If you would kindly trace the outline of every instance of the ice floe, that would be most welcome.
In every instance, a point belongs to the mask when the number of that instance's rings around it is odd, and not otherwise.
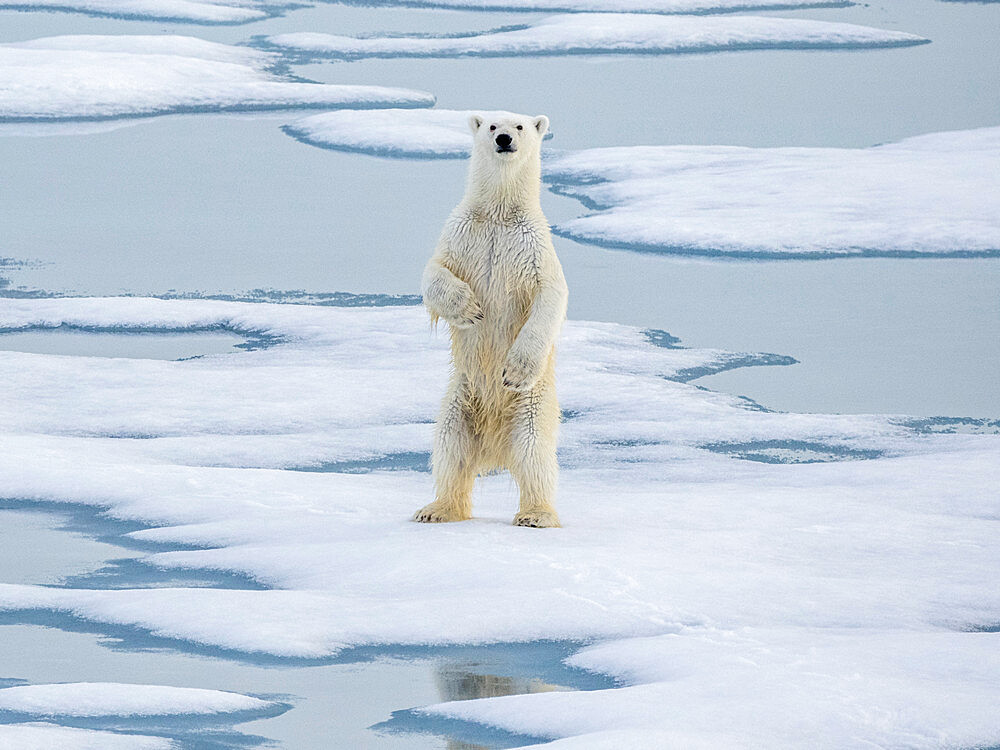
[[[929,134],[864,149],[826,148],[753,148],[729,146],[642,146],[544,152],[542,173],[554,192],[575,197],[595,212],[557,225],[556,233],[583,242],[639,251],[714,256],[785,258],[819,258],[853,256],[945,256],[968,257],[1000,255],[1000,127]],[[462,158],[468,154],[467,110],[382,110],[329,112],[305,117],[285,127],[285,132],[311,145],[387,156],[421,158]]]
[[[63,11],[118,18],[159,20],[211,24],[236,24],[259,20],[275,15],[292,4],[274,4],[249,0],[0,0],[0,10],[9,9],[28,11]]]
[[[499,111],[422,109],[418,110],[387,109],[375,111],[344,110],[305,117],[283,128],[286,133],[308,144],[329,149],[361,152],[381,156],[409,158],[463,158],[469,155],[473,139],[468,124],[469,117],[477,113],[489,117],[500,117],[511,114]]]
[[[449,703],[433,707],[428,713],[551,737],[577,737],[540,746],[554,749],[647,747],[678,748],[818,748],[824,750],[871,747],[923,749],[993,745],[1000,736],[991,701],[998,688],[999,659],[995,633],[915,632],[832,629],[750,630],[689,632],[616,642],[588,648],[570,660],[575,665],[629,676],[630,686],[612,690],[509,697]]]
[[[270,0],[0,0],[0,10],[41,11],[60,11],[126,19],[143,19],[208,24],[242,24],[269,18],[310,3],[294,0],[278,2]],[[406,7],[428,7],[494,11],[595,12],[619,12],[685,14],[729,13],[743,11],[845,6],[851,4],[845,0],[482,0],[384,0],[383,5]],[[347,4],[370,5],[366,0],[341,0]]]
[[[86,717],[196,715],[265,711],[273,707],[274,703],[250,696],[223,691],[193,688],[182,688],[158,685],[109,683],[62,683],[58,684],[23,685],[0,689],[0,712],[39,717]]]
[[[279,58],[273,53],[181,36],[96,36],[74,35],[0,44],[0,122],[69,119],[103,119],[180,112],[233,111],[313,107],[420,107],[433,105],[433,95],[417,91],[370,86],[334,85],[286,80],[272,72]]]
[[[352,60],[375,57],[450,57],[473,56],[493,57],[537,55],[603,54],[661,54],[763,49],[881,48],[921,44],[929,41],[916,35],[850,24],[807,20],[752,16],[714,17],[655,16],[635,14],[588,14],[556,15],[529,25],[507,27],[479,33],[436,36],[425,35],[348,37],[316,32],[294,32],[265,37],[264,44],[298,52],[308,56]]]
[[[180,745],[166,738],[60,726],[42,722],[30,722],[28,723],[0,724],[0,746],[20,750],[52,750],[56,747],[60,750],[180,750]]]
[[[683,382],[684,373],[733,361],[733,353],[679,347],[667,336],[616,324],[570,321],[561,338],[559,372],[562,425],[559,509],[566,528],[542,531],[511,527],[517,491],[504,476],[480,481],[472,522],[427,527],[407,520],[433,491],[427,471],[380,471],[380,459],[427,452],[448,366],[446,335],[433,336],[420,307],[345,308],[200,300],[74,299],[0,300],[0,330],[69,326],[85,330],[232,330],[272,337],[270,348],[185,361],[119,360],[0,352],[5,395],[0,404],[0,497],[89,505],[144,526],[129,537],[160,548],[142,560],[167,569],[217,569],[241,572],[270,587],[264,590],[175,587],[107,590],[7,584],[0,586],[0,607],[7,622],[44,613],[51,625],[86,620],[142,647],[153,643],[248,658],[325,659],[356,645],[611,638],[574,656],[574,664],[617,675],[627,687],[575,695],[544,694],[444,705],[430,711],[559,739],[555,747],[821,747],[990,745],[1000,740],[1000,716],[986,708],[1000,699],[994,640],[1000,617],[1000,555],[994,542],[1000,510],[1000,435],[926,433],[893,416],[776,413]],[[754,443],[828,446],[828,460],[809,464],[745,461],[708,446]],[[372,462],[368,473],[287,471],[339,461]]]
[[[674,146],[603,148],[557,154],[546,161],[546,177],[555,191],[577,198],[597,212],[559,224],[554,231],[577,240],[615,247],[657,252],[785,258],[860,255],[901,256],[949,256],[1000,255],[1000,127],[937,133],[863,149],[823,148],[748,148],[728,146]]]
[[[483,0],[479,2],[475,0],[383,0],[384,4],[389,5],[495,11],[591,12],[679,14],[705,14],[826,7],[843,7],[854,4],[848,0]],[[367,0],[343,0],[350,4],[367,5]]]

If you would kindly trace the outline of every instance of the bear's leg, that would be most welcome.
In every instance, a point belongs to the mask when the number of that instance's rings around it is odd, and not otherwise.
[[[559,410],[552,378],[543,377],[536,387],[518,398],[512,424],[509,468],[520,489],[520,508],[514,519],[514,525],[534,527],[560,527],[560,521],[553,505],[558,475],[556,444],[559,419]]]
[[[471,518],[471,498],[474,481],[478,473],[478,451],[477,440],[473,433],[469,411],[469,401],[464,379],[456,374],[449,385],[436,426],[432,462],[436,494],[435,501],[422,508],[414,515],[413,520],[428,523],[459,521]]]

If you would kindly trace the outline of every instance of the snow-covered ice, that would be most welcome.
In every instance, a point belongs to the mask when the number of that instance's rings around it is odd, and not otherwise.
[[[842,7],[853,4],[847,0],[478,0],[387,0],[386,4],[410,7],[425,7],[495,11],[591,12],[655,13],[662,14],[695,14],[728,13],[747,11],[777,10],[822,7]],[[343,0],[352,4],[366,5],[368,0]]]
[[[38,39],[25,42],[0,44],[0,122],[69,119],[100,119],[195,111],[228,111],[315,107],[420,107],[433,105],[433,95],[417,91],[370,86],[336,85],[288,81],[270,71],[280,58],[273,53],[181,36],[96,36],[74,35]]]
[[[0,10],[8,9],[26,11],[60,11],[127,19],[143,19],[208,24],[239,24],[252,22],[283,14],[287,10],[310,4],[300,0],[280,2],[272,0],[0,0]],[[621,12],[683,14],[728,13],[742,11],[844,6],[851,3],[840,0],[482,0],[389,0],[383,4],[404,7],[428,7],[496,11],[591,12]],[[347,4],[368,5],[367,1],[341,0]]]
[[[764,49],[788,49],[881,48],[922,44],[929,40],[912,34],[850,24],[785,18],[744,16],[724,17],[655,16],[636,14],[587,14],[556,15],[532,24],[469,34],[349,37],[318,32],[293,32],[264,37],[265,44],[313,56],[349,60],[377,57],[427,57],[557,55],[582,54],[659,54]]]
[[[863,149],[823,148],[750,148],[727,146],[667,146],[602,148],[556,154],[545,162],[545,175],[555,191],[577,198],[596,212],[558,225],[554,231],[575,240],[644,251],[714,255],[785,257],[1000,255],[1000,127],[973,130],[936,133]]]
[[[40,717],[62,716],[77,717],[198,715],[264,711],[273,707],[274,703],[254,697],[225,691],[142,684],[96,683],[60,683],[56,684],[22,685],[0,689],[0,711]]]
[[[426,453],[448,366],[446,335],[433,335],[420,307],[346,308],[192,300],[66,298],[0,301],[0,329],[68,326],[91,330],[237,330],[281,341],[270,348],[185,361],[123,360],[0,352],[5,398],[0,401],[0,497],[91,505],[148,527],[131,535],[162,549],[143,558],[149,566],[237,570],[267,585],[269,590],[181,588],[99,590],[21,585],[0,585],[0,610],[103,623],[209,648],[290,658],[324,658],[356,645],[608,638],[572,657],[576,664],[620,677],[623,688],[575,694],[541,694],[442,705],[428,710],[561,739],[554,747],[864,747],[986,746],[1000,741],[1000,674],[994,632],[1000,619],[996,527],[1000,513],[1000,435],[928,434],[910,428],[902,417],[778,413],[682,382],[688,373],[732,362],[733,352],[676,348],[667,336],[616,324],[571,321],[561,339],[559,374],[563,422],[559,506],[565,529],[542,531],[512,527],[517,491],[504,476],[481,481],[472,522],[428,527],[407,519],[433,492],[428,472],[377,470],[387,456]],[[705,446],[756,440],[855,448],[854,459],[792,465],[740,461]],[[340,461],[371,462],[369,473],[287,471]]]
[[[1000,654],[995,633],[918,632],[808,628],[689,632],[621,641],[585,649],[570,662],[589,668],[629,675],[632,685],[620,689],[454,702],[433,707],[428,713],[479,722],[542,736],[583,736],[543,745],[553,750],[639,747],[676,748],[764,748],[840,750],[847,748],[951,748],[992,746],[1000,737],[995,716],[995,695],[1000,686]]]
[[[753,148],[729,146],[645,146],[546,151],[543,155],[543,176],[555,192],[576,198],[595,212],[554,226],[556,233],[583,242],[649,252],[745,257],[814,258],[853,256],[991,256],[1000,252],[1000,127],[930,134],[863,149],[829,148]],[[471,141],[466,123],[470,110],[386,109],[365,111],[350,110],[307,116],[285,127],[285,132],[311,145],[388,156],[422,158],[461,158],[468,155]]]
[[[331,149],[362,152],[382,156],[420,158],[463,158],[469,155],[473,141],[467,120],[474,114],[482,114],[488,118],[510,115],[502,111],[425,109],[413,110],[387,109],[383,110],[345,110],[308,116],[284,127],[286,133],[308,144]]]
[[[42,722],[27,722],[29,723],[0,724],[0,747],[9,748],[13,750],[68,750],[181,750],[178,744],[166,738],[60,726]]]
[[[282,4],[260,2],[256,0],[0,0],[0,10],[9,9],[29,11],[64,11],[118,18],[159,20],[211,24],[239,24],[263,19],[277,14],[283,9],[289,7],[290,3]]]

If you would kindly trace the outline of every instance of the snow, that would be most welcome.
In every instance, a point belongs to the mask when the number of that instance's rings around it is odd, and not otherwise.
[[[172,362],[0,352],[5,398],[0,401],[0,497],[90,505],[147,525],[130,536],[160,546],[144,562],[160,567],[238,570],[267,585],[267,590],[168,588],[97,590],[8,584],[0,587],[0,609],[121,626],[195,647],[284,658],[327,658],[351,646],[562,639],[603,640],[573,656],[574,664],[619,676],[623,688],[582,693],[538,694],[430,707],[426,710],[559,739],[552,747],[907,747],[984,746],[1000,742],[1000,673],[993,629],[1000,620],[1000,554],[995,543],[1000,509],[1000,435],[928,434],[911,429],[901,416],[776,413],[684,382],[684,373],[733,361],[733,352],[655,346],[669,339],[617,324],[570,321],[560,342],[559,383],[562,408],[560,509],[563,530],[513,528],[517,491],[504,475],[480,481],[472,522],[429,527],[407,520],[433,493],[428,472],[377,469],[396,453],[426,453],[448,366],[446,335],[431,333],[421,307],[348,308],[195,300],[65,298],[0,301],[0,330],[72,326],[88,330],[234,330],[280,338],[272,348]],[[877,458],[791,465],[755,463],[719,454],[704,445],[754,441],[804,442],[856,449]],[[369,473],[287,471],[340,461],[371,462]]]
[[[60,11],[127,19],[142,19],[207,24],[243,24],[279,15],[287,10],[304,4],[299,2],[275,2],[271,0],[0,0],[0,8],[27,11]],[[723,13],[753,10],[841,6],[849,3],[836,0],[486,0],[479,2],[472,0],[400,0],[388,4],[407,7],[429,7],[497,11],[597,12],[678,13]],[[366,4],[355,0],[343,0],[348,4]]]
[[[745,630],[737,632],[683,633],[614,643],[585,650],[571,661],[610,671],[640,667],[650,681],[619,689],[468,701],[437,705],[429,713],[485,723],[543,736],[580,736],[542,747],[557,749],[636,747],[816,748],[822,750],[871,747],[939,748],[982,747],[1000,740],[993,699],[999,687],[1000,660],[994,633],[913,633],[884,630]]]
[[[1000,127],[936,133],[863,149],[813,148],[748,148],[729,146],[676,146],[603,148],[557,154],[546,162],[546,177],[555,191],[578,198],[596,212],[561,224],[554,229],[563,236],[608,246],[656,252],[788,258],[859,255],[920,256],[1000,255]]]
[[[60,684],[26,685],[0,689],[0,711],[42,717],[58,716],[75,717],[199,715],[263,710],[273,707],[272,703],[249,696],[224,691],[154,685],[107,683],[64,683]]]
[[[999,127],[928,134],[864,149],[826,148],[753,148],[730,146],[633,146],[543,152],[543,176],[554,192],[577,198],[595,212],[556,225],[555,233],[583,242],[649,252],[743,257],[814,258],[853,256],[1000,256],[1000,134]],[[306,117],[286,126],[284,131],[310,145],[396,157],[425,158],[460,158],[468,155],[470,140],[465,120],[472,111],[389,109],[324,113]]]
[[[311,107],[337,107],[430,106],[434,100],[430,94],[404,89],[310,83],[285,80],[268,70],[278,62],[277,54],[181,36],[97,36],[73,35],[0,45],[0,122],[68,119],[100,119],[192,111],[250,110]]]
[[[346,110],[319,114],[305,117],[283,128],[286,133],[308,144],[331,149],[362,152],[380,156],[411,158],[467,158],[473,143],[467,120],[474,114],[481,114],[488,118],[512,116],[512,113],[487,110],[387,109],[366,111]]]
[[[266,44],[315,56],[349,60],[377,57],[429,57],[555,55],[617,53],[644,53],[659,54],[761,49],[872,48],[903,46],[926,43],[926,39],[915,35],[850,24],[769,17],[694,17],[588,13],[553,16],[532,24],[463,35],[376,36],[352,37],[315,32],[301,32],[273,35],[265,38]]]
[[[0,10],[4,9],[48,11],[56,10],[119,18],[161,20],[209,24],[235,24],[260,20],[276,14],[282,6],[275,6],[252,0],[32,0],[0,0]]]
[[[62,750],[180,750],[176,743],[163,738],[57,726],[52,724],[37,722],[30,723],[0,724],[0,746],[20,750],[51,750],[55,748]]]
[[[724,13],[759,10],[798,9],[816,7],[843,7],[852,3],[845,0],[528,0],[395,0],[390,4],[402,6],[497,11],[591,12],[653,13],[672,14],[697,14]],[[364,5],[363,0],[346,0],[355,4]]]

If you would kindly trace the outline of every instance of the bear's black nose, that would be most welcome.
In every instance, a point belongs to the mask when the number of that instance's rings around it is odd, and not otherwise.
[[[510,135],[501,133],[497,136],[495,140],[497,145],[502,149],[507,149],[511,146],[512,139]]]

